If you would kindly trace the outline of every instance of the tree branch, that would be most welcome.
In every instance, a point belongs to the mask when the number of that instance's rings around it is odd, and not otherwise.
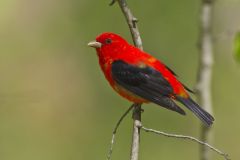
[[[196,86],[199,103],[206,111],[213,115],[212,103],[211,92],[211,80],[212,76],[213,54],[213,49],[211,29],[212,15],[212,10],[213,0],[202,0],[201,19],[200,23],[199,50],[199,64],[198,73],[197,84]],[[207,127],[202,125],[201,130],[201,140],[205,142],[211,142],[212,140],[212,133],[211,129]],[[209,150],[205,147],[207,146],[202,146],[200,152],[200,159],[203,160],[208,160],[210,159]]]
[[[224,157],[225,160],[229,160],[231,159],[227,156],[229,155],[212,146],[205,142],[201,141],[194,137],[184,135],[172,134],[156,130],[147,128],[143,126],[140,126],[144,131],[154,133],[159,135],[163,135],[163,136],[175,138],[182,139],[190,140],[198,143],[199,144],[200,144],[205,147],[207,147],[214,151],[220,155]]]
[[[133,121],[134,119],[133,128],[132,140],[131,153],[130,160],[138,160],[139,151],[140,141],[140,134],[141,118],[141,104],[134,104],[133,115]]]
[[[132,109],[135,105],[134,104],[132,105],[128,108],[126,112],[124,112],[124,113],[120,118],[116,124],[115,128],[114,128],[111,141],[110,148],[108,153],[107,160],[111,160],[111,156],[113,151],[113,146],[115,142],[115,136],[117,132],[117,130],[120,125],[122,121]]]
[[[142,50],[143,50],[142,42],[138,28],[136,23],[137,23],[138,20],[133,15],[131,11],[127,5],[126,0],[118,0],[118,3],[124,15],[128,25],[131,32],[132,38],[135,46]]]
[[[134,44],[137,47],[142,50],[143,50],[142,42],[138,28],[136,22],[137,24],[137,20],[133,15],[130,9],[127,4],[126,0],[117,0],[119,5],[124,15],[130,30]],[[139,124],[141,124],[141,104],[134,104],[133,117],[133,133],[132,137],[131,156],[131,160],[138,160],[139,151],[140,135],[140,131]],[[112,0],[111,4],[109,5],[113,5],[116,1],[116,0]]]

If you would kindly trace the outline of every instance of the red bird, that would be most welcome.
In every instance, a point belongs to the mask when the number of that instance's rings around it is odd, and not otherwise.
[[[178,80],[176,74],[168,67],[160,61],[147,53],[141,50],[130,44],[120,36],[116,34],[106,32],[108,33],[103,33],[97,37],[95,41],[88,43],[88,46],[96,48],[97,54],[99,58],[99,63],[104,74],[106,78],[109,82],[113,89],[117,92],[122,96],[132,102],[137,103],[147,103],[152,102],[156,104],[179,113],[185,115],[184,110],[179,107],[174,101],[179,101],[184,105],[190,110],[201,120],[208,126],[209,126],[213,123],[214,119],[211,115],[202,109],[197,103],[192,100],[187,91],[191,92],[191,90],[189,89]]]

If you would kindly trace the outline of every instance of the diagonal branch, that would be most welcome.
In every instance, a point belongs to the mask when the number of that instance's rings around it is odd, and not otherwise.
[[[118,3],[124,15],[130,30],[134,44],[137,47],[142,50],[143,50],[142,42],[138,28],[136,22],[137,24],[137,20],[138,21],[136,17],[134,17],[130,9],[127,5],[126,0],[118,0]]]
[[[201,145],[205,147],[207,147],[214,151],[225,158],[225,160],[229,160],[231,159],[227,156],[229,155],[212,146],[205,142],[201,141],[194,137],[184,135],[172,134],[156,130],[147,128],[143,126],[139,126],[142,127],[140,128],[147,132],[156,133],[154,134],[162,135],[168,137],[180,139],[190,140],[196,142]]]
[[[134,105],[134,104],[130,106],[127,110],[120,118],[116,124],[115,128],[114,128],[111,141],[110,148],[108,153],[107,160],[111,160],[111,156],[113,151],[113,146],[115,142],[115,136],[117,132],[117,130],[123,120],[132,109],[133,109]]]

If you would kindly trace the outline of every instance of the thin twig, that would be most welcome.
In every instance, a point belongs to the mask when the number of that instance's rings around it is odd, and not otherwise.
[[[147,128],[143,126],[141,126],[141,130],[142,129],[147,132],[156,133],[154,134],[162,135],[168,137],[176,138],[181,139],[185,139],[190,140],[209,148],[214,151],[220,155],[224,157],[225,160],[230,160],[229,156],[227,156],[229,155],[212,146],[207,143],[197,139],[197,138],[189,136],[184,135],[172,134],[156,130]]]
[[[111,142],[109,150],[107,157],[107,160],[111,160],[111,156],[113,151],[113,147],[115,142],[115,136],[117,132],[117,130],[123,120],[132,109],[134,106],[134,104],[133,104],[127,109],[128,110],[124,112],[124,113],[120,118],[116,124],[116,125],[113,131]]]

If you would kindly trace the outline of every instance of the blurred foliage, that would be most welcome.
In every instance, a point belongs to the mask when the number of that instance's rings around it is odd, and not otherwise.
[[[236,60],[240,62],[240,32],[239,32],[235,35],[234,44],[234,50],[235,58],[238,59]]]
[[[78,0],[0,0],[0,122],[0,160],[60,160],[105,159],[110,140],[113,127],[120,116],[130,104],[111,90],[99,68],[95,52],[92,48],[88,48],[86,44],[102,32],[109,31],[120,34],[131,42],[131,37],[124,18],[117,5],[108,7],[109,0],[100,1]],[[195,85],[198,58],[198,51],[196,45],[198,39],[200,0],[165,0],[148,2],[141,0],[128,0],[129,4],[139,21],[139,27],[142,37],[145,50],[160,59],[177,72],[183,82],[191,88]],[[229,31],[235,31],[240,25],[238,20],[240,0],[220,0],[215,3],[213,29],[215,40],[215,62],[213,76],[213,100],[216,120],[214,125],[215,133],[215,146],[229,153],[232,159],[239,159],[239,150],[240,146],[237,142],[240,131],[240,126],[236,122],[240,120],[239,94],[240,86],[236,85],[240,82],[239,66],[234,65],[231,53],[232,35],[225,34]],[[199,146],[195,144],[168,138],[142,133],[140,156],[142,160],[169,159],[197,159]],[[200,122],[194,115],[187,111],[187,116],[183,117],[154,105],[144,105],[143,123],[145,126],[173,133],[192,135],[198,137],[199,126]],[[116,138],[116,143],[113,155],[114,160],[128,159],[130,146],[132,123],[130,114],[121,126]],[[213,154],[213,159],[220,159],[217,155]]]

